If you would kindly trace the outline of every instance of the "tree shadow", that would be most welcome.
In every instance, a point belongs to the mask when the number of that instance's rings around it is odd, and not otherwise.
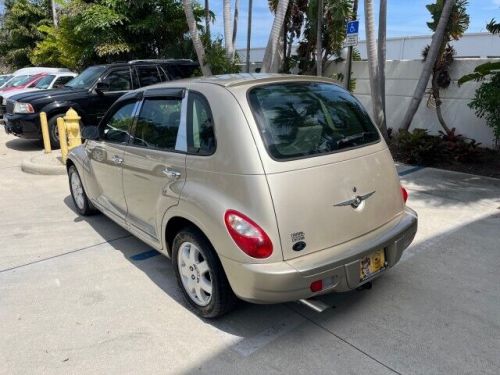
[[[453,172],[431,168],[426,168],[401,177],[404,186],[411,190],[411,195],[431,206],[466,206],[478,203],[500,206],[500,179],[491,178],[468,174]]]

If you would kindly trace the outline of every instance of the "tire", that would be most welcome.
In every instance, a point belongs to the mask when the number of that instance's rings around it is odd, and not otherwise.
[[[57,118],[62,117],[64,117],[64,114],[58,114],[60,115],[55,115],[48,120],[49,136],[52,150],[53,149],[59,149],[60,147],[57,124]]]
[[[78,213],[83,216],[88,216],[96,213],[97,211],[88,198],[84,189],[79,173],[74,165],[69,167],[68,172],[70,190],[74,205]]]
[[[178,232],[173,241],[172,260],[174,270],[178,284],[181,289],[186,300],[198,315],[205,318],[216,318],[225,314],[233,309],[237,300],[230,286],[222,266],[211,244],[201,232],[191,227],[186,227]]]

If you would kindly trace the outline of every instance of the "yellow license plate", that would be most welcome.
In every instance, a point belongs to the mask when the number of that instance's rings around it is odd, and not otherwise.
[[[384,249],[379,249],[363,257],[360,261],[360,281],[363,281],[369,278],[375,274],[385,269],[385,254]]]

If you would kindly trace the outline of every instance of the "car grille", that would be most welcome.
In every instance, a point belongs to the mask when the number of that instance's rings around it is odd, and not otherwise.
[[[12,100],[7,100],[6,108],[4,113],[13,114],[14,110],[14,101]]]

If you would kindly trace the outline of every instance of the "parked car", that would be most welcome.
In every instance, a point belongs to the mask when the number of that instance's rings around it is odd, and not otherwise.
[[[47,74],[44,73],[34,76],[34,83],[26,87],[14,87],[10,90],[3,92],[0,89],[0,123],[4,122],[3,121],[3,115],[6,111],[6,104],[8,98],[18,94],[30,92],[45,89],[61,88],[72,79],[78,75],[72,72],[67,72],[63,72]]]
[[[85,144],[72,150],[67,163],[71,194],[77,211],[84,216],[99,210],[154,248],[171,258],[179,286],[196,312],[205,317],[217,317],[232,309],[237,298],[256,303],[276,303],[307,299],[326,293],[347,291],[368,283],[396,264],[413,239],[417,229],[417,214],[405,205],[408,193],[402,188],[388,147],[360,103],[347,91],[325,78],[266,74],[262,75],[225,76],[187,80],[152,86],[126,94],[113,105],[98,126],[84,128]]]
[[[130,90],[165,81],[189,77],[199,65],[190,60],[172,60],[136,60],[125,63],[119,63],[89,67],[67,84],[62,89],[48,91],[44,90],[36,92],[16,95],[7,100],[5,120],[5,130],[9,133],[28,139],[41,139],[40,121],[39,116],[40,112],[46,112],[48,117],[50,140],[53,148],[59,147],[59,142],[56,121],[71,107],[77,111],[81,117],[83,126],[97,124],[109,107],[121,96]]]

